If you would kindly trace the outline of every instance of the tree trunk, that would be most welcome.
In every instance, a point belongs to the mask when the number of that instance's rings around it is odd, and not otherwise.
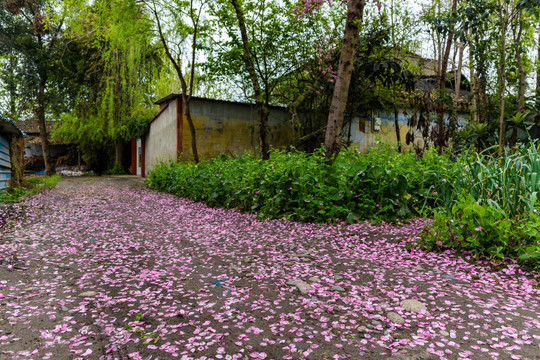
[[[506,14],[508,9],[506,3],[503,3],[503,1],[499,0],[499,17],[501,25],[501,39],[500,62],[500,101],[499,134],[499,155],[502,155],[504,148],[506,144],[506,131],[505,108],[506,82],[506,23],[507,19]]]
[[[473,94],[470,111],[472,120],[474,123],[478,123],[479,119],[478,118],[478,104],[479,100],[478,85],[477,76],[474,70],[474,57],[470,47],[469,52],[469,68],[470,70],[469,74],[471,83],[471,90]],[[471,33],[469,31],[469,36]]]
[[[115,163],[122,163],[123,157],[123,149],[124,143],[122,139],[120,138],[118,138],[115,143]]]
[[[340,58],[338,72],[331,104],[330,108],[325,137],[325,141],[326,157],[331,161],[338,155],[341,144],[341,137],[345,110],[347,102],[349,88],[355,57],[356,50],[358,43],[359,33],[365,5],[365,0],[349,0],[348,5],[347,18]]]
[[[398,152],[401,152],[402,150],[401,145],[401,141],[400,130],[399,121],[398,117],[399,113],[397,106],[394,105],[394,121],[396,136],[397,142],[397,146]]]
[[[435,145],[439,148],[439,153],[442,153],[442,149],[446,144],[446,138],[447,132],[444,125],[444,105],[443,98],[446,87],[446,76],[448,65],[448,60],[450,55],[454,33],[453,32],[453,26],[448,33],[445,50],[442,58],[440,71],[439,76],[439,89],[440,95],[439,103],[437,109],[437,137]],[[457,0],[453,0],[452,5],[452,12],[455,12],[457,7]]]
[[[458,54],[458,63],[455,75],[455,99],[459,99],[461,87],[463,61],[464,43],[460,41],[459,45]]]
[[[483,123],[487,123],[487,113],[489,101],[487,93],[487,88],[486,69],[482,67],[482,71],[480,77],[477,77],[479,96],[480,103],[479,104],[479,109],[478,113],[479,121]]]
[[[37,116],[38,114],[38,122],[43,155],[46,175],[53,175],[55,172],[55,170],[51,163],[49,148],[48,135],[45,119],[45,91],[46,81],[42,80],[39,86],[38,105]]]
[[[452,115],[449,122],[449,131],[448,135],[449,139],[453,139],[456,134],[456,130],[458,126],[458,116],[459,98],[461,89],[462,69],[463,59],[464,45],[461,41],[457,46],[457,56],[458,58],[457,62],[457,66],[454,70],[455,90],[455,95],[453,98],[453,102]]]
[[[269,109],[264,100],[264,95],[258,79],[254,64],[253,57],[249,44],[249,41],[245,24],[244,12],[238,0],[231,0],[237,16],[239,28],[243,44],[243,57],[254,91],[256,105],[259,116],[259,136],[261,151],[261,156],[263,160],[268,160],[270,155],[270,150],[267,138]]]
[[[518,46],[516,46],[516,58],[520,77],[518,91],[518,102],[517,111],[523,114],[525,111],[525,102],[526,80],[526,72],[524,68],[522,55],[520,50],[521,50],[519,45],[521,42],[523,26],[523,23],[521,19],[521,11],[518,15],[519,19],[518,29],[518,33],[515,39],[515,41]]]
[[[11,140],[10,148],[11,156],[11,161],[12,165],[10,183],[10,187],[21,187],[24,176],[24,155],[25,141],[24,136],[13,136]]]
[[[478,110],[479,95],[478,92],[477,81],[476,74],[474,74],[474,71],[471,67],[471,89],[473,93],[473,96],[471,102],[471,109],[470,109],[472,121],[476,123],[479,123]]]
[[[519,10],[518,17],[518,32],[513,41],[517,44],[516,49],[516,59],[519,73],[518,96],[517,112],[523,114],[525,113],[525,102],[526,80],[526,73],[524,68],[520,45],[521,41],[523,27],[523,23],[521,17],[522,13]],[[512,121],[512,129],[513,127],[512,135],[510,139],[510,147],[514,147],[516,145],[517,141],[518,124]]]
[[[187,96],[185,95],[185,91],[183,91],[182,97],[184,114],[186,117],[190,131],[191,137],[191,144],[194,161],[199,164],[199,157],[196,142],[196,137],[195,139],[196,132],[193,121],[192,120],[190,108],[190,103],[188,100]]]
[[[537,97],[540,97],[540,66],[537,65],[536,80],[536,84],[535,93]],[[538,29],[537,52],[537,62],[540,62],[540,22],[538,25]]]
[[[180,60],[175,60],[169,48],[162,29],[157,9],[154,6],[153,11],[156,21],[161,42],[164,48],[166,54],[175,69],[176,72],[181,84],[182,90],[182,99],[183,107],[190,130],[193,156],[195,163],[199,163],[199,160],[196,142],[196,131],[191,116],[189,104],[191,97],[193,88],[194,68],[194,64],[196,45],[196,37],[197,33],[196,28],[194,34],[194,42],[192,50],[192,62],[189,95],[187,94],[188,89],[180,64]]]

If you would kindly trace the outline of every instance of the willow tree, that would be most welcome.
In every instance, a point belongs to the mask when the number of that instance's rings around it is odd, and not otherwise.
[[[71,41],[79,46],[75,50],[83,61],[76,62],[73,66],[77,68],[75,73],[80,79],[76,85],[78,96],[74,111],[64,115],[61,127],[56,132],[56,136],[78,144],[87,162],[95,162],[97,156],[110,148],[110,144],[114,144],[114,161],[119,164],[123,157],[124,142],[141,135],[143,131],[133,131],[133,129],[144,129],[144,123],[151,119],[153,112],[153,97],[154,81],[162,64],[160,51],[152,41],[152,31],[149,19],[142,6],[136,0],[99,0],[80,8],[76,19],[72,21],[69,34]]]

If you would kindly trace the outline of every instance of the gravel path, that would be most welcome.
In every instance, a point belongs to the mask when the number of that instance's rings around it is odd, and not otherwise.
[[[406,248],[405,243],[417,237],[424,224],[420,219],[403,226],[380,225],[326,226],[279,221],[262,222],[252,215],[208,208],[204,205],[143,189],[133,176],[65,179],[53,190],[31,198],[0,214],[4,216],[22,210],[27,214],[0,233],[0,359],[388,359],[540,359],[540,290],[535,279],[511,263],[495,268],[489,264],[472,262],[451,252],[436,255]]]

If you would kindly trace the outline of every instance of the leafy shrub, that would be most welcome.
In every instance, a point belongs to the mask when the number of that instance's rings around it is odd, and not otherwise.
[[[364,155],[355,151],[343,151],[333,165],[326,167],[326,161],[320,152],[311,154],[295,151],[274,151],[269,161],[263,161],[249,153],[235,158],[223,155],[196,165],[191,163],[162,163],[152,170],[147,179],[147,184],[150,188],[205,202],[210,206],[232,208],[248,212],[257,212],[262,218],[285,218],[293,220],[320,222],[346,221],[351,222],[366,219],[378,219],[393,220],[419,214],[432,205],[435,200],[426,196],[439,180],[437,174],[447,171],[450,163],[447,158],[437,156],[431,151],[424,160],[416,161],[413,153],[398,153],[388,146],[381,146]]]
[[[122,175],[127,173],[120,162],[115,162],[113,166],[106,170],[103,174],[106,175]]]
[[[531,217],[509,218],[502,209],[494,203],[478,204],[469,194],[462,197],[454,204],[451,215],[443,211],[436,211],[431,227],[426,227],[419,242],[426,249],[439,251],[448,248],[455,248],[468,250],[477,255],[483,254],[500,260],[506,256],[517,256],[521,263],[528,263],[534,266],[540,266],[540,217],[535,214]]]
[[[0,203],[9,202],[17,200],[17,199],[25,196],[28,194],[28,190],[27,190],[23,188],[12,188],[10,189],[0,190]]]
[[[528,262],[534,266],[540,267],[540,221],[538,213],[540,206],[538,191],[540,187],[540,158],[537,147],[532,146],[519,152],[507,153],[500,157],[491,154],[489,149],[478,154],[465,154],[457,159],[455,167],[459,176],[451,178],[440,185],[440,201],[436,210],[432,227],[425,230],[420,243],[430,249],[438,249],[442,247],[455,247],[470,250],[475,253],[488,255],[493,258],[501,258],[508,255],[517,256],[520,262]]]
[[[510,230],[513,225],[511,221],[506,218],[506,214],[500,208],[487,204],[479,204],[475,202],[470,194],[463,196],[453,205],[451,217],[446,212],[436,211],[433,224],[431,229],[427,229],[427,234],[423,235],[423,240],[429,247],[439,246],[456,247],[471,250],[475,253],[487,253],[495,257],[503,257],[503,254],[508,250]]]
[[[247,212],[255,212],[262,218],[283,218],[300,221],[327,222],[346,221],[350,223],[367,219],[392,221],[413,216],[434,216],[433,225],[425,229],[421,244],[430,249],[458,248],[493,257],[516,256],[522,262],[540,265],[540,218],[537,213],[539,207],[540,167],[538,148],[531,147],[517,153],[507,153],[501,157],[493,155],[493,148],[481,152],[465,151],[452,160],[447,154],[440,155],[434,150],[427,151],[422,159],[416,159],[412,152],[399,153],[389,146],[379,145],[365,154],[350,150],[343,151],[332,165],[328,166],[321,151],[311,154],[295,151],[273,151],[269,161],[263,161],[249,152],[239,157],[222,156],[196,164],[188,163],[162,163],[151,171],[146,181],[150,188],[201,201],[213,207],[233,208]]]

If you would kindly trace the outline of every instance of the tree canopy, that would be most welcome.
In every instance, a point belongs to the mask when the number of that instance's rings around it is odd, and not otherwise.
[[[423,121],[411,121],[411,127],[422,126],[425,140],[439,146],[446,146],[451,142],[487,145],[514,146],[527,138],[527,131],[538,118],[537,95],[540,91],[539,38],[540,6],[537,1],[463,0],[423,0],[421,5],[391,0],[372,2],[359,1],[225,0],[214,1],[102,0],[1,0],[0,5],[0,109],[2,114],[15,119],[39,119],[43,150],[47,153],[49,129],[45,120],[55,122],[54,137],[77,144],[86,162],[106,167],[121,160],[125,143],[145,132],[148,123],[156,112],[154,100],[171,92],[181,93],[184,111],[192,132],[192,151],[197,161],[196,132],[190,119],[189,100],[192,95],[256,103],[258,108],[261,154],[267,158],[268,147],[265,137],[268,105],[281,105],[289,108],[293,143],[313,150],[320,145],[325,132],[327,153],[331,158],[342,144],[342,130],[353,114],[368,114],[379,109],[410,108],[410,113],[423,113]],[[419,84],[430,76],[436,77],[436,88],[419,90]],[[431,126],[434,114],[438,114],[437,126]]]

